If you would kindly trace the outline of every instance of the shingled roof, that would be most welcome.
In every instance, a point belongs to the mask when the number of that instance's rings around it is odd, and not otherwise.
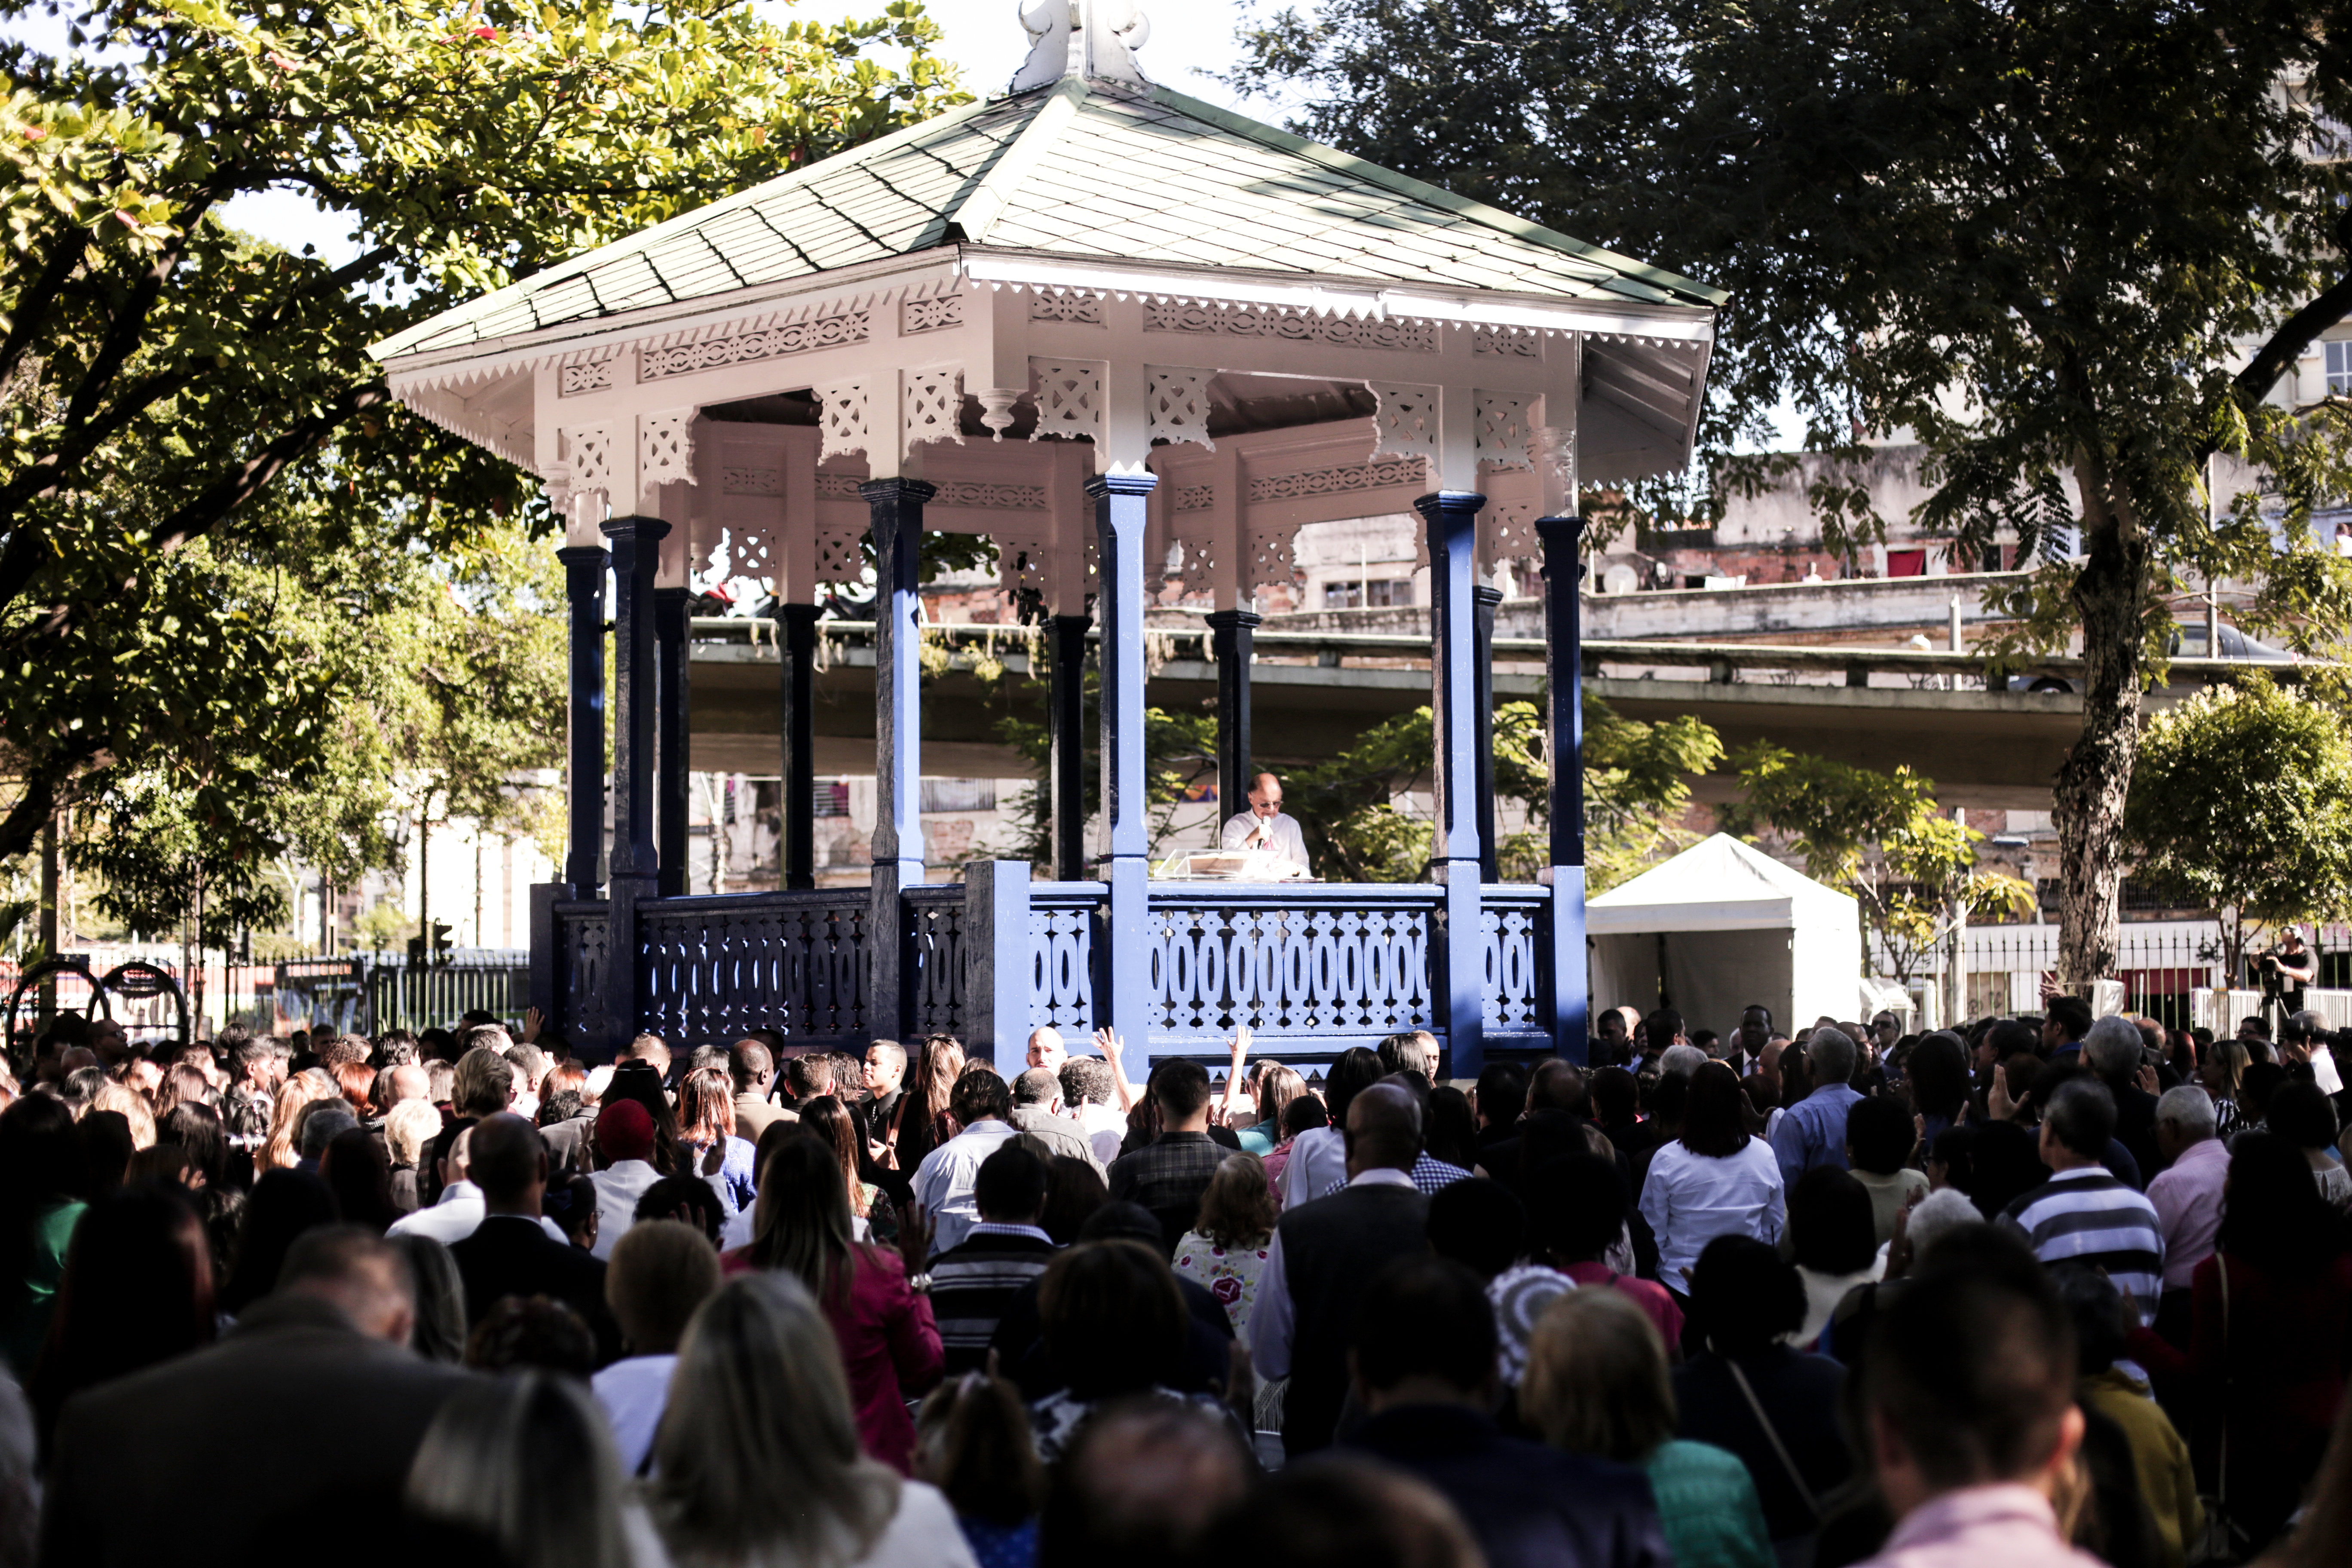
[[[1613,254],[1369,163],[1154,85],[1144,90],[1073,77],[1049,87],[954,110],[644,230],[436,316],[374,346],[379,360],[439,353],[646,309],[706,300],[957,242],[1035,254],[1360,280],[1374,285],[1501,291],[1528,296],[1712,307],[1727,298],[1720,290]]]

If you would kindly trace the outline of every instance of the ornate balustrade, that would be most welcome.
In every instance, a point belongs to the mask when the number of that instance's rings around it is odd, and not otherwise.
[[[1456,945],[1446,928],[1444,889],[1435,885],[1150,884],[1144,929],[1133,937],[1109,931],[1110,888],[1103,882],[1031,882],[1025,862],[974,862],[964,883],[908,887],[885,910],[866,888],[605,902],[572,900],[560,884],[534,889],[533,1000],[574,1041],[608,1051],[642,1029],[660,1034],[677,1048],[730,1043],[753,1028],[775,1028],[794,1043],[857,1049],[868,1039],[950,1032],[1006,1070],[1019,1070],[1030,1030],[1049,1023],[1075,1040],[1114,1016],[1108,950],[1113,938],[1141,942],[1149,1054],[1222,1056],[1235,1027],[1248,1026],[1262,1054],[1318,1060],[1403,1029],[1426,1028],[1451,1044],[1454,1073],[1474,1072],[1488,1050],[1527,1054],[1582,1047],[1559,1017],[1558,965],[1581,960],[1581,922],[1561,922],[1562,896],[1543,886],[1489,885],[1482,889],[1477,941]],[[1483,1008],[1466,1026],[1443,1016],[1454,963],[1474,965]],[[901,994],[875,994],[879,943],[898,942]],[[635,972],[616,974],[614,952],[635,949]],[[634,936],[615,944],[620,921]]]

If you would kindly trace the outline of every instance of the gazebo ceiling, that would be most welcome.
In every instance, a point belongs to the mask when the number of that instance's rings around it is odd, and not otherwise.
[[[1212,438],[1370,416],[1377,411],[1378,398],[1364,384],[1310,377],[1231,373],[1218,375],[1209,384],[1210,406],[1206,427]],[[701,409],[703,417],[728,423],[809,426],[821,423],[821,405],[812,392],[798,391],[751,398]],[[963,397],[960,432],[967,437],[990,438],[993,434],[983,422],[983,407],[978,397]],[[1013,422],[1003,434],[1009,438],[1026,440],[1035,430],[1037,414],[1034,404],[1023,403],[1013,408]]]

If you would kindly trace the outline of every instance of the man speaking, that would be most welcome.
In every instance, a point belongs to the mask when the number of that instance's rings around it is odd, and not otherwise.
[[[1265,850],[1296,869],[1288,871],[1290,878],[1305,878],[1310,874],[1308,858],[1300,826],[1295,819],[1282,813],[1282,785],[1271,773],[1257,773],[1247,796],[1248,809],[1226,821],[1222,833],[1223,847],[1229,850]]]

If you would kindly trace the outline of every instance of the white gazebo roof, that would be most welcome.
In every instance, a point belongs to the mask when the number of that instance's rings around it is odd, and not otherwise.
[[[1826,920],[1852,929],[1858,916],[1855,900],[1784,865],[1736,837],[1718,833],[1625,883],[1589,900],[1587,931],[1593,935],[1650,932],[1788,929]]]

